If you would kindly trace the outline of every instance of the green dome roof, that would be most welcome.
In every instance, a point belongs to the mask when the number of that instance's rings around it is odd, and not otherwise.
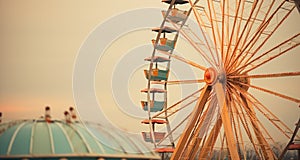
[[[7,158],[7,159],[14,158],[25,158],[29,159],[42,158],[48,158],[59,159],[63,158],[72,159],[131,159],[160,159],[160,157],[150,149],[140,140],[135,137],[124,134],[110,128],[104,127],[98,124],[86,123],[84,125],[81,123],[67,123],[63,121],[54,120],[50,124],[44,120],[26,120],[22,121],[17,121],[0,124],[0,159]]]

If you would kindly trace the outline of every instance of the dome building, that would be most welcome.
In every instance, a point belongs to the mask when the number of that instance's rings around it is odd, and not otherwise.
[[[25,120],[2,123],[0,123],[0,159],[59,159],[63,160],[68,159],[115,160],[131,160],[135,159],[144,160],[150,160],[161,159],[158,155],[149,148],[140,140],[136,137],[130,136],[97,124],[89,123],[71,122],[60,120],[51,120],[44,118],[40,119],[34,120]]]

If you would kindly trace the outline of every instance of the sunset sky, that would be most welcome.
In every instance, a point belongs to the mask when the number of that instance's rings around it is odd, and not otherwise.
[[[58,118],[63,118],[63,112],[70,106],[75,106],[72,87],[74,68],[81,47],[88,37],[95,29],[119,14],[125,13],[133,10],[145,8],[164,8],[168,7],[157,0],[117,0],[113,1],[93,0],[86,1],[84,0],[43,0],[45,1],[31,0],[22,1],[18,0],[0,0],[0,93],[0,112],[3,112],[3,121],[9,120],[29,118],[37,118],[44,114],[44,107],[48,105],[52,107],[52,116]],[[124,63],[120,57],[130,60],[130,56],[125,57],[125,55],[135,54],[134,48],[139,46],[149,50],[150,40],[156,35],[151,33],[149,28],[144,28],[131,33],[117,39],[114,43],[107,47],[105,53],[99,61],[97,68],[95,86],[99,103],[104,107],[103,112],[117,123],[121,121],[128,120],[131,124],[140,125],[136,118],[130,118],[116,107],[116,105],[128,105],[126,104],[119,104],[122,100],[119,101],[112,98],[110,84],[113,78],[106,78],[114,75],[111,73],[118,73],[118,64]],[[139,100],[143,97],[139,92],[146,84],[142,73],[143,65],[143,56],[150,56],[150,52],[144,53],[138,58],[138,62],[134,72],[129,72],[132,76],[126,84],[135,84],[128,86],[129,90],[123,91],[132,100],[134,105],[139,105]],[[262,100],[271,105],[271,110],[273,110],[285,119],[289,119],[288,123],[292,125],[299,115],[299,109],[296,104],[271,96]],[[254,82],[286,94],[299,99],[300,97],[300,88],[299,77],[287,80],[263,81]],[[299,62],[300,57],[299,48],[283,60],[279,60],[268,66],[264,71],[272,73],[275,70],[282,71],[300,71]],[[282,32],[292,33],[299,32],[299,16],[296,10],[292,14],[292,19],[287,22],[286,29]],[[158,12],[156,21],[158,26],[162,20]],[[274,107],[275,104],[285,107],[280,109]],[[174,87],[174,91],[179,91],[180,89]],[[260,92],[256,96],[264,96]],[[130,62],[126,61],[130,69]],[[114,95],[115,99],[119,95]]]

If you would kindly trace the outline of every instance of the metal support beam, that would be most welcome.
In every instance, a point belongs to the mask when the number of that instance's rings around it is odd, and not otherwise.
[[[196,123],[199,119],[203,111],[205,105],[212,89],[212,87],[207,85],[206,85],[203,90],[195,107],[193,111],[193,114],[188,124],[180,138],[173,154],[171,158],[171,160],[175,160],[182,159],[184,155],[183,153],[184,153],[185,148],[188,144],[190,142],[189,140],[193,131],[195,128]]]
[[[207,155],[209,154],[209,151],[211,151],[213,146],[215,145],[217,139],[220,132],[220,131],[222,124],[222,120],[220,119],[218,119],[208,138],[208,139],[203,146],[198,159],[200,160],[204,160],[208,159]]]
[[[280,155],[278,159],[280,160],[283,159],[283,158],[287,151],[290,144],[292,144],[294,141],[294,139],[296,136],[300,127],[300,117],[296,125],[296,127],[290,140],[287,145],[284,149]],[[298,148],[298,160],[300,157],[300,151]]]
[[[218,82],[214,85],[217,94],[218,102],[218,104],[223,108],[219,108],[221,109],[221,117],[225,133],[225,135],[229,151],[231,159],[235,160],[239,160],[240,158],[237,151],[237,146],[235,141],[231,122],[230,118],[229,113],[225,99],[225,95],[222,83]]]
[[[247,107],[250,112],[251,123],[253,127],[254,131],[254,132],[259,143],[265,159],[275,159],[275,158],[269,144],[267,142],[263,135],[257,122],[257,118],[255,114],[255,112],[252,106],[248,104],[248,103],[245,97],[241,94],[241,99],[242,99],[245,106],[246,107]]]

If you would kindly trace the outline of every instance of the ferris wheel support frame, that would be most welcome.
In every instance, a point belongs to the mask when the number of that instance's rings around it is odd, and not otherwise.
[[[194,108],[192,117],[188,124],[189,124],[186,129],[185,129],[178,142],[174,152],[171,158],[171,160],[176,160],[180,158],[178,157],[181,157],[184,151],[184,150],[187,146],[187,144],[189,144],[192,132],[195,130],[195,126],[197,122],[200,118],[207,100],[212,89],[212,87],[208,85],[206,85],[201,93],[200,97],[195,108]]]

